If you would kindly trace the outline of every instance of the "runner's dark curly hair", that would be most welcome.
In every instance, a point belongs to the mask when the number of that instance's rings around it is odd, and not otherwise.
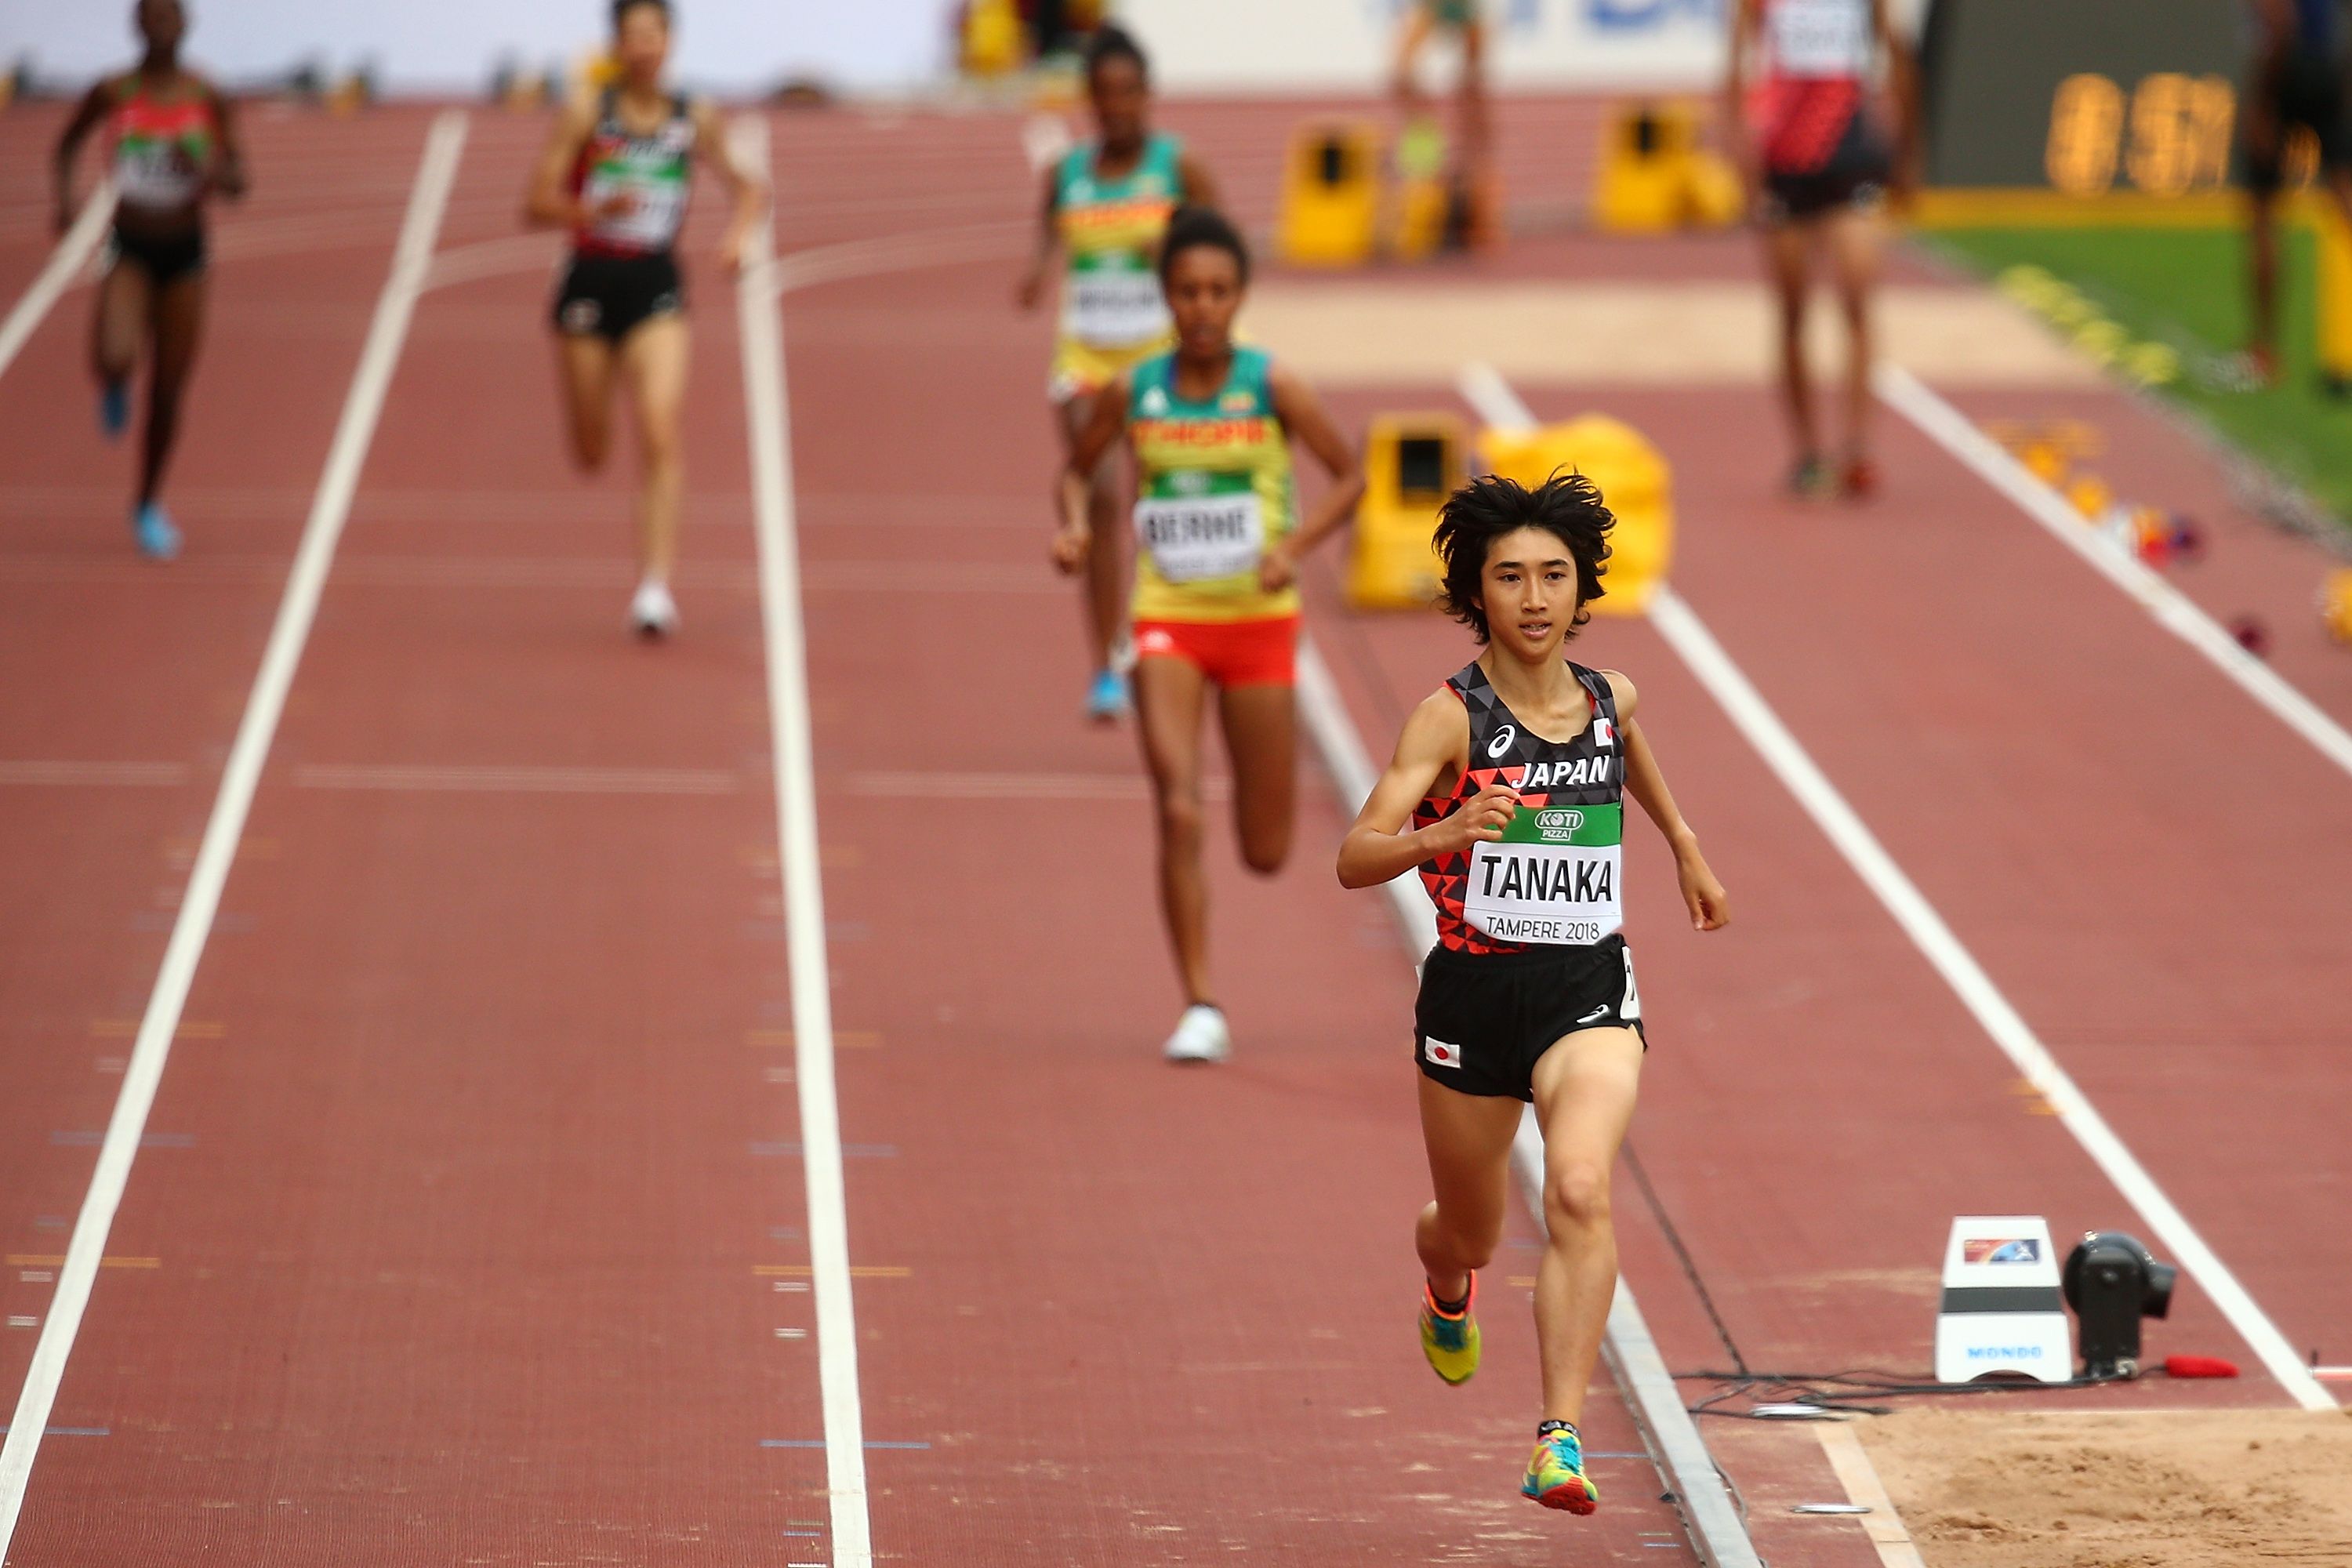
[[[1576,568],[1578,605],[1568,633],[1570,637],[1590,619],[1589,605],[1605,595],[1601,581],[1612,551],[1606,537],[1616,522],[1593,481],[1580,474],[1557,472],[1532,491],[1505,476],[1486,475],[1475,479],[1453,493],[1442,507],[1433,542],[1444,568],[1439,604],[1447,613],[1470,628],[1481,645],[1489,641],[1489,622],[1481,603],[1484,570],[1493,542],[1518,529],[1530,528],[1551,533],[1562,542]]]
[[[665,25],[668,26],[674,19],[673,7],[670,0],[613,0],[611,10],[612,24],[616,33],[628,13],[641,5],[651,5],[658,11]]]
[[[1132,62],[1139,75],[1148,82],[1150,75],[1148,61],[1139,41],[1126,30],[1112,23],[1105,22],[1095,30],[1085,55],[1085,75],[1090,83],[1100,66],[1115,59],[1124,59]]]
[[[1238,230],[1221,212],[1207,206],[1188,205],[1178,207],[1171,216],[1161,244],[1158,269],[1163,289],[1167,285],[1174,258],[1183,250],[1202,247],[1223,249],[1233,257],[1238,268],[1240,282],[1245,286],[1249,280],[1251,263],[1248,248]]]

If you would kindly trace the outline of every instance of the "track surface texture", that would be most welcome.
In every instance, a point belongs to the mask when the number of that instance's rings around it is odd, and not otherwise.
[[[543,124],[479,110],[5,1563],[824,1563],[834,1561],[748,426],[734,282],[711,264],[716,202],[688,232],[696,355],[688,406],[682,636],[640,647],[620,626],[629,584],[626,442],[602,479],[574,474],[561,445],[543,314],[555,245],[515,235],[513,213]],[[1587,1434],[1604,1507],[1590,1521],[1541,1513],[1515,1496],[1535,1390],[1527,1285],[1536,1237],[1522,1218],[1486,1282],[1486,1373],[1461,1391],[1428,1374],[1413,1340],[1410,1221],[1425,1194],[1410,1061],[1411,960],[1386,904],[1331,880],[1328,861],[1352,805],[1304,758],[1297,852],[1271,879],[1248,877],[1222,826],[1211,837],[1217,983],[1237,1036],[1229,1065],[1183,1073],[1156,1058],[1179,1002],[1150,898],[1149,804],[1129,735],[1077,721],[1082,646],[1074,592],[1048,574],[1047,323],[1011,304],[1034,217],[1021,115],[849,111],[771,116],[804,627],[866,1456],[876,1560],[908,1563],[1672,1563],[1693,1552],[1615,1384],[1604,1376]],[[1649,433],[1674,467],[1680,531],[1675,586],[2213,1249],[2295,1346],[2346,1363],[2351,781],[1891,411],[1881,411],[1885,493],[1866,506],[1796,506],[1759,387],[1571,384],[1516,389],[1545,419],[1604,408]],[[0,1413],[31,1365],[64,1252],[350,386],[426,140],[429,113],[255,112],[255,195],[219,217],[212,322],[170,494],[188,551],[167,568],[132,556],[125,526],[128,454],[97,433],[83,360],[89,292],[70,290],[0,377]],[[2042,1213],[2063,1238],[2089,1227],[2141,1228],[2128,1201],[2016,1073],[1655,627],[1596,620],[1578,658],[1629,671],[1642,711],[1738,911],[1703,941],[1683,926],[1653,837],[1628,853],[1653,1053],[1617,1205],[1627,1275],[1676,1372],[1925,1373],[1937,1262],[1954,1213]],[[2211,459],[2103,391],[1973,384],[1948,394],[1973,418],[2087,418],[2120,490],[2162,489],[2217,539],[2193,598],[2281,627],[2275,667],[2339,722],[2352,722],[2352,663],[2302,631],[2318,558],[2234,511]],[[1501,253],[1398,281],[1714,282],[1753,275],[1739,237],[1614,245],[1547,231],[1586,184],[1601,108],[1513,102],[1503,117],[1506,169],[1531,229]],[[1309,615],[1347,710],[1377,755],[1405,711],[1469,655],[1460,630],[1433,616],[1360,616],[1339,595],[1343,545],[1313,564]],[[1776,1564],[1877,1561],[1852,1521],[1791,1518],[1790,1504],[1843,1499],[1809,1431],[1705,1419]],[[2023,1395],[2059,1407],[2280,1405],[2287,1394],[2186,1279],[2150,1343],[2239,1360],[2238,1381]],[[1281,139],[1302,105],[1171,104],[1253,226],[1270,221]],[[40,180],[54,115],[0,115],[0,307],[14,305],[47,252]],[[1463,407],[1441,344],[1429,374],[1328,399],[1350,428],[1382,408]]]

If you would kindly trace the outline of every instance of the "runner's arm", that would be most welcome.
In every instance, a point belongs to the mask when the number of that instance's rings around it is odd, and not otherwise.
[[[1182,190],[1182,201],[1185,205],[1221,210],[1218,187],[1205,163],[1188,150],[1179,153],[1179,171]]]
[[[235,115],[233,100],[215,87],[207,84],[219,140],[218,151],[207,180],[210,187],[233,200],[243,198],[249,187],[244,148]]]
[[[1643,731],[1633,720],[1639,693],[1622,672],[1602,670],[1615,700],[1624,767],[1624,793],[1633,797],[1665,837],[1675,857],[1678,882],[1696,931],[1717,930],[1729,921],[1727,894],[1705,860],[1695,832],[1682,817]]]
[[[53,175],[56,228],[60,234],[69,228],[79,206],[73,195],[74,167],[82,143],[112,107],[112,81],[101,80],[87,93],[62,131],[53,159]]]
[[[1088,499],[1093,473],[1124,431],[1130,394],[1130,379],[1124,372],[1094,398],[1087,422],[1078,433],[1056,483],[1055,500],[1060,523],[1050,551],[1056,565],[1066,574],[1076,572],[1085,562],[1091,546],[1091,517]]]
[[[718,253],[722,265],[730,273],[740,268],[745,243],[753,227],[766,216],[769,195],[767,183],[738,161],[715,103],[698,99],[693,108],[698,153],[729,193],[733,208]]]
[[[1894,108],[1895,141],[1892,193],[1899,203],[1907,201],[1922,182],[1924,151],[1921,97],[1916,56],[1907,39],[1895,30],[1887,0],[1873,0],[1874,26],[1888,63],[1889,88]]]
[[[1297,437],[1323,466],[1334,482],[1297,531],[1270,547],[1261,566],[1261,586],[1270,593],[1293,582],[1299,561],[1353,516],[1366,488],[1360,458],[1334,424],[1311,388],[1279,362],[1269,370],[1269,385],[1274,409],[1286,431]]]
[[[1058,168],[1050,164],[1045,171],[1037,241],[1031,263],[1016,286],[1016,302],[1023,310],[1034,310],[1043,299],[1046,280],[1059,248],[1058,195]]]
[[[1760,190],[1760,169],[1748,130],[1746,99],[1746,73],[1748,52],[1760,24],[1760,0],[1735,0],[1729,14],[1725,83],[1719,110],[1723,151],[1741,176],[1751,207]]]
[[[1338,880],[1346,888],[1360,889],[1387,882],[1431,858],[1467,847],[1472,842],[1498,840],[1516,806],[1515,792],[1497,784],[1480,790],[1444,820],[1427,828],[1407,830],[1413,807],[1432,792],[1438,780],[1466,766],[1470,731],[1466,710],[1451,690],[1442,689],[1426,699],[1409,716],[1394,754],[1342,842],[1337,863]]]
[[[524,208],[525,223],[531,227],[577,228],[584,224],[590,216],[567,186],[593,123],[594,100],[580,96],[566,103],[533,170]]]

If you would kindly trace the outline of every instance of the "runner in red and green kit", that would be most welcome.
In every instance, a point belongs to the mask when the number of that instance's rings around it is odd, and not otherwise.
[[[1475,1275],[1499,1246],[1505,1218],[1509,1154],[1528,1101],[1544,1135],[1546,1251],[1537,1277],[1535,1312],[1541,1364],[1542,1415],[1521,1493],[1545,1506],[1587,1515],[1598,1507],[1577,1429],[1616,1283],[1616,1251],[1610,1215],[1610,1175],[1632,1115],[1647,1038],[1632,956],[1623,937],[1622,801],[1630,795],[1673,847],[1683,900],[1695,930],[1714,931],[1728,921],[1727,900],[1675,805],[1635,714],[1637,695],[1626,676],[1567,661],[1562,647],[1601,595],[1612,518],[1589,479],[1561,475],[1531,491],[1502,477],[1479,479],[1448,499],[1434,537],[1444,567],[1442,602],[1484,645],[1480,655],[1413,710],[1392,759],[1340,847],[1338,874],[1347,887],[1371,887],[1417,868],[1436,907],[1439,942],[1425,959],[1414,1028],[1422,1127],[1435,1196],[1416,1220],[1415,1243],[1424,1275],[1419,1324],[1424,1356],[1444,1381],[1459,1384],[1477,1370],[1481,1342],[1472,1309]]]
[[[182,68],[178,53],[188,23],[179,0],[140,0],[133,16],[145,50],[137,68],[94,86],[66,126],[57,150],[54,174],[57,228],[63,233],[77,216],[73,171],[83,142],[103,125],[112,137],[110,173],[117,202],[95,313],[91,361],[100,389],[100,426],[110,437],[122,434],[131,420],[131,381],[143,351],[149,361],[147,416],[131,528],[140,549],[153,559],[170,559],[178,552],[182,536],[159,500],[163,478],[175,442],[183,403],[200,341],[206,298],[205,201],[215,194],[241,197],[247,184],[230,103],[208,80]]]

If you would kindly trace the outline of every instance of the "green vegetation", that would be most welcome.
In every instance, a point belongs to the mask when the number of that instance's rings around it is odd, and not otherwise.
[[[2132,340],[2167,345],[2179,355],[2180,374],[2157,388],[2343,519],[2352,519],[2352,397],[2331,397],[2322,388],[2315,363],[2315,241],[2307,230],[2290,228],[2282,236],[2281,380],[2275,388],[2234,390],[2232,357],[2247,342],[2250,318],[2242,234],[2235,228],[2054,227],[1942,229],[1929,240],[1992,280],[2018,267],[2041,268],[2078,292]]]

